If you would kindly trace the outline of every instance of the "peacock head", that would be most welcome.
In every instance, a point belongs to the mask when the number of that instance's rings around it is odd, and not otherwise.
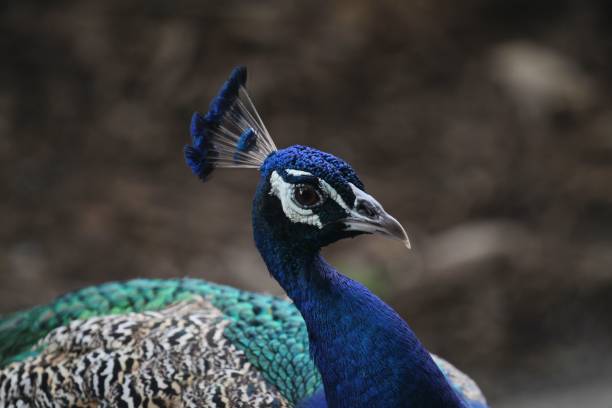
[[[211,104],[206,115],[194,114],[191,127],[192,145],[185,146],[185,161],[199,178],[205,182],[216,167],[256,168],[260,169],[260,179],[253,205],[253,221],[256,232],[263,232],[275,242],[282,242],[302,249],[311,248],[315,250],[341,239],[367,233],[376,233],[401,240],[410,249],[410,244],[405,231],[399,222],[385,211],[380,203],[366,192],[363,184],[351,166],[340,158],[313,148],[297,145],[278,150],[265,127],[246,90],[246,68],[240,67],[234,69],[230,77]]]

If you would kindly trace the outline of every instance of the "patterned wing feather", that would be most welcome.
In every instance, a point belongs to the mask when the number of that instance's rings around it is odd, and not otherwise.
[[[9,407],[30,406],[32,402],[35,407],[72,406],[84,407],[89,406],[128,407],[148,406],[185,407],[284,407],[290,405],[276,387],[264,380],[260,371],[250,363],[244,353],[227,339],[224,332],[231,322],[218,310],[200,296],[188,301],[184,301],[158,312],[147,312],[98,317],[74,321],[49,333],[40,343],[44,348],[37,356],[10,364],[0,372],[0,406]]]
[[[249,362],[262,373],[265,380],[274,385],[287,400],[294,403],[315,392],[321,385],[320,376],[309,356],[307,332],[300,314],[290,302],[272,296],[248,292],[195,279],[159,280],[145,280],[141,279],[120,283],[110,283],[88,288],[62,296],[53,303],[9,316],[0,322],[0,360],[3,366],[26,359],[30,359],[49,344],[46,340],[38,342],[56,328],[67,325],[76,320],[82,320],[100,316],[123,315],[133,312],[157,311],[176,303],[199,297],[210,302],[228,322],[223,331],[226,338],[239,350],[245,354]]]
[[[123,382],[112,390],[106,386],[100,389],[98,372],[113,370],[107,366],[88,370],[89,379],[82,384],[91,398],[115,398],[128,393],[153,398],[166,398],[176,384],[162,392],[159,384],[150,382],[154,369],[142,362],[134,372],[135,359],[126,371],[126,354],[120,350],[127,349],[137,356],[146,355],[145,342],[135,342],[133,337],[154,339],[159,344],[170,344],[171,332],[178,333],[178,338],[188,339],[173,356],[158,361],[157,373],[166,373],[174,367],[198,367],[194,359],[184,360],[185,355],[195,355],[220,369],[224,360],[233,361],[232,369],[217,370],[222,373],[235,371],[241,379],[230,388],[227,383],[213,392],[205,379],[197,387],[181,390],[188,397],[180,403],[189,407],[190,400],[208,407],[203,395],[219,395],[217,402],[232,399],[237,406],[244,402],[247,394],[258,404],[245,406],[274,406],[293,405],[321,389],[320,376],[309,355],[308,337],[303,319],[291,302],[272,296],[248,292],[195,279],[157,280],[140,279],[121,283],[108,283],[67,294],[48,305],[17,313],[0,320],[0,390],[5,390],[4,398],[17,402],[29,380],[16,381],[16,373],[38,373],[26,391],[46,401],[46,391],[42,384],[52,378],[55,371],[65,377],[82,365],[101,364],[106,361],[128,375],[129,383]],[[472,408],[486,408],[486,402],[477,385],[468,377],[443,359],[432,355],[436,363],[456,390]],[[78,384],[74,383],[71,388],[53,388],[68,401]],[[151,329],[155,324],[169,328],[165,331]],[[206,379],[205,371],[200,367],[195,372]],[[219,353],[215,345],[221,344],[227,353]],[[221,332],[224,340],[211,342]],[[100,350],[105,350],[107,355],[94,357]],[[247,393],[242,385],[253,382]],[[162,360],[171,365],[163,368]],[[108,334],[114,329],[114,337]]]

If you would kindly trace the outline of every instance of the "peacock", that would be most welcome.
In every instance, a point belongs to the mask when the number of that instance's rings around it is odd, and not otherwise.
[[[289,299],[245,291],[192,278],[134,280],[101,284],[63,295],[51,303],[0,318],[0,407],[263,407],[338,408],[441,407],[484,408],[488,405],[476,383],[449,363],[427,351],[404,320],[396,312],[364,286],[335,270],[320,254],[321,248],[339,240],[365,234],[379,234],[399,240],[411,247],[404,229],[367,190],[349,163],[329,153],[299,145],[277,150],[246,89],[247,71],[243,66],[234,69],[205,114],[194,113],[191,124],[192,143],[184,147],[185,162],[202,181],[208,181],[215,168],[258,168],[260,177],[251,209],[254,241],[271,275],[285,291]]]

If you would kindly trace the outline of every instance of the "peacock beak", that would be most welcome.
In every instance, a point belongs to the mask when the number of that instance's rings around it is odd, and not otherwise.
[[[411,248],[409,239],[404,228],[396,219],[386,212],[380,203],[370,195],[366,193],[352,184],[350,184],[356,198],[354,204],[347,217],[341,220],[347,230],[352,231],[358,231],[375,234],[379,234],[402,241],[407,248]]]

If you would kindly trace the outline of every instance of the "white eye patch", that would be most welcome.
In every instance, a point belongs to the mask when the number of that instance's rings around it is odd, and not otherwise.
[[[294,184],[287,182],[274,170],[270,177],[270,181],[271,187],[270,194],[276,196],[281,202],[282,207],[285,214],[291,221],[315,226],[322,230],[323,225],[319,217],[312,209],[300,207],[293,199],[295,186]],[[340,205],[347,213],[351,211],[342,198],[334,188],[322,179],[318,178],[320,187],[328,198],[333,200]],[[288,169],[287,173],[294,176],[306,175],[307,176],[312,176],[312,174],[300,170]]]

